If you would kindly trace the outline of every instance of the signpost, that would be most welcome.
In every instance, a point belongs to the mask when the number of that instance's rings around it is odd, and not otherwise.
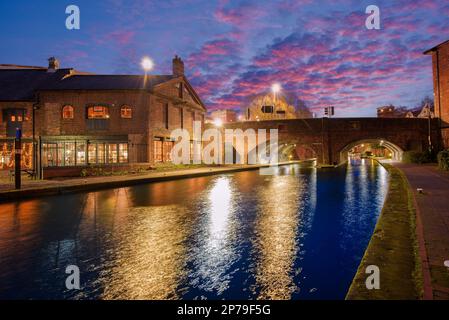
[[[325,107],[324,110],[324,115],[330,117],[334,115],[334,106],[328,106],[330,107]]]
[[[15,168],[15,189],[20,189],[21,187],[21,154],[22,150],[21,143],[22,134],[21,129],[17,128],[16,129],[16,135],[14,143],[14,156],[15,164],[14,162]]]

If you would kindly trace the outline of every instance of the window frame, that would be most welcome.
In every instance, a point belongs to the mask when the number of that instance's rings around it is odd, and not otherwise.
[[[120,109],[120,117],[123,119],[132,119],[133,117],[133,108],[131,106],[127,105],[122,105]],[[126,114],[126,111],[130,112],[129,113],[129,115],[124,114],[124,110]]]
[[[73,120],[74,118],[74,108],[73,106],[68,104],[69,105],[64,105],[62,108],[62,119],[65,120]],[[71,117],[65,117],[65,113],[66,109],[70,109]]]
[[[91,105],[88,105],[86,108],[86,118],[89,120],[106,120],[110,119],[110,108],[108,105],[100,104],[95,104]],[[93,112],[95,112],[95,108],[103,108],[104,111],[105,109],[105,115],[102,117],[94,117],[96,116],[91,117],[89,113],[89,110],[93,109]]]

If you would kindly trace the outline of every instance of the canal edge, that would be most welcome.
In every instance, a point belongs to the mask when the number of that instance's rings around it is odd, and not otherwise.
[[[424,292],[423,268],[421,256],[421,249],[419,245],[418,233],[417,210],[413,192],[405,175],[399,168],[376,160],[388,173],[388,189],[381,212],[379,216],[369,242],[362,258],[346,295],[345,300],[387,299],[404,300],[411,300],[422,299]],[[402,203],[402,207],[407,209],[402,222],[407,221],[409,227],[403,226],[404,230],[408,230],[410,238],[405,240],[409,240],[409,261],[403,261],[397,260],[403,265],[407,265],[410,272],[409,276],[402,274],[397,274],[404,277],[397,277],[388,284],[386,289],[382,293],[383,285],[382,269],[380,273],[380,290],[368,290],[365,285],[365,281],[370,274],[365,272],[367,266],[372,264],[367,261],[373,261],[373,256],[377,263],[380,262],[384,265],[388,263],[393,263],[395,259],[400,259],[395,256],[388,261],[388,256],[383,256],[380,251],[394,251],[394,247],[399,248],[401,243],[398,239],[393,237],[383,242],[384,229],[390,228],[394,228],[395,221],[390,217],[394,216],[395,199],[401,192],[405,192],[406,196],[406,203]],[[409,285],[408,291],[403,294],[404,286],[403,288],[404,281],[400,282],[405,277],[409,278],[404,282]],[[392,190],[393,184],[399,184],[403,186],[405,190]]]
[[[109,181],[86,183],[81,183],[63,186],[51,186],[40,188],[35,188],[16,190],[0,191],[0,203],[10,202],[25,199],[38,198],[57,195],[93,191],[98,191],[113,188],[127,187],[140,184],[161,182],[170,181],[207,176],[257,170],[270,167],[270,164],[265,164],[261,165],[256,165],[228,168],[224,167],[216,168],[207,168],[210,169],[198,172],[182,173],[168,172],[163,175],[147,177],[133,177]],[[301,163],[296,161],[291,161],[279,163],[275,166],[283,166]]]

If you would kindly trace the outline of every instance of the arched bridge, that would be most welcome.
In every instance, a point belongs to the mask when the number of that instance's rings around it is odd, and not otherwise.
[[[239,122],[224,124],[221,129],[243,129],[241,130],[254,129],[257,133],[257,129],[278,129],[279,160],[285,160],[286,155],[294,153],[297,160],[315,158],[319,164],[338,164],[346,161],[350,150],[357,146],[366,143],[383,145],[389,151],[392,158],[398,160],[402,159],[402,152],[410,150],[423,151],[429,148],[429,133],[432,146],[438,150],[440,143],[440,137],[437,119],[399,118],[316,118],[312,119],[299,119]],[[246,149],[243,158],[247,159],[248,155],[253,151]]]

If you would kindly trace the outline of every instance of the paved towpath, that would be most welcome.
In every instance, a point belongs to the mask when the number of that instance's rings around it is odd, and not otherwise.
[[[423,266],[424,290],[424,299],[449,299],[449,267],[444,266],[445,261],[449,262],[449,173],[441,171],[434,165],[417,165],[411,164],[393,163],[393,165],[401,169],[405,174],[413,190],[417,208],[417,225],[418,241],[420,244],[420,253]],[[419,193],[416,188],[422,188],[423,192]]]
[[[255,170],[269,165],[225,165],[221,166],[202,166],[197,168],[181,169],[166,171],[155,171],[144,173],[124,175],[81,178],[82,177],[59,180],[37,180],[23,179],[21,190],[14,190],[14,182],[7,178],[0,179],[0,201],[8,201],[30,197],[59,194],[70,192],[86,191],[107,188],[111,188],[127,186],[135,184],[163,181],[202,176],[250,170]],[[299,161],[280,162],[279,165],[283,165],[299,163]]]

